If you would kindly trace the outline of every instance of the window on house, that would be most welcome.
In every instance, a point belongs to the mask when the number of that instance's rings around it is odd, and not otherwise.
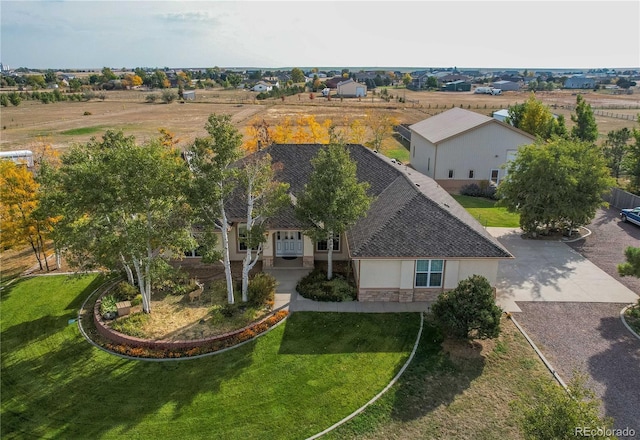
[[[238,240],[238,249],[241,251],[246,251],[247,249],[246,243],[247,237],[247,229],[246,224],[238,224],[237,232]],[[257,250],[257,247],[255,247],[251,250]]]
[[[449,170],[448,173],[448,178],[450,178],[450,179],[454,177],[454,170]]]
[[[473,179],[474,177],[474,170],[469,170],[469,175],[468,173],[469,179]]]
[[[327,244],[327,240],[321,240],[316,243],[316,250],[319,251],[327,251],[328,249]],[[339,252],[340,250],[340,238],[339,234],[334,234],[333,239],[333,250]]]
[[[431,170],[430,169],[430,157],[428,158],[427,171]]]
[[[417,260],[416,264],[415,287],[442,287],[444,263],[444,260]]]
[[[499,170],[497,169],[492,169],[490,175],[490,181],[496,184],[500,183],[499,182]]]

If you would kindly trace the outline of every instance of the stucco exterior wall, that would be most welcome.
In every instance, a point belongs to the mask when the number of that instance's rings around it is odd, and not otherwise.
[[[481,260],[447,260],[445,264],[443,286],[438,288],[414,288],[415,272],[415,260],[363,260],[355,261],[355,265],[359,268],[355,270],[356,278],[359,282],[358,291],[358,301],[365,301],[406,302],[427,301],[435,301],[438,295],[443,291],[454,289],[460,281],[476,274],[484,276],[494,286],[496,282],[499,260]]]

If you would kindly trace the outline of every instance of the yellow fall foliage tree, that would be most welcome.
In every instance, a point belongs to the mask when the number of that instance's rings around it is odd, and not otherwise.
[[[2,233],[0,237],[0,244],[5,248],[11,248],[25,245],[29,245],[34,253],[41,270],[45,267],[49,270],[47,259],[46,241],[57,219],[48,217],[38,212],[40,193],[40,185],[36,182],[32,173],[26,166],[17,164],[8,160],[1,160],[0,165],[0,223],[2,227]]]

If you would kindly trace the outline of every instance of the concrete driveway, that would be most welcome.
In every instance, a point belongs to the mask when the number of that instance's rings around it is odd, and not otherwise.
[[[520,312],[517,301],[552,302],[624,303],[629,304],[637,301],[638,296],[632,291],[572,249],[566,243],[555,241],[521,239],[521,230],[512,228],[486,228],[489,232],[501,242],[516,258],[512,260],[500,261],[497,284],[497,304],[508,312]]]

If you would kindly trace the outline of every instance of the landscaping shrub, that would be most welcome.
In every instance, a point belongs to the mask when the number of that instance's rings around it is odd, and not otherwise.
[[[141,312],[139,313],[134,313],[114,321],[111,325],[112,329],[119,332],[134,337],[143,338],[147,337],[141,328],[149,320],[150,315]]]
[[[102,299],[100,307],[100,311],[101,315],[112,312],[112,313],[116,313],[117,311],[116,303],[118,302],[115,296],[113,295],[105,295]]]
[[[595,439],[608,439],[613,437],[606,434],[606,430],[612,431],[613,425],[611,418],[602,418],[599,414],[599,403],[592,391],[585,387],[586,379],[583,374],[576,374],[568,386],[571,394],[567,393],[562,387],[553,382],[546,381],[538,383],[538,391],[533,396],[529,393],[523,395],[519,401],[515,401],[512,405],[516,410],[517,420],[523,432],[525,439],[546,440],[571,439],[582,437],[587,437]],[[591,430],[587,435],[579,435],[577,429],[586,429]]]
[[[354,300],[356,296],[356,289],[346,279],[341,276],[336,274],[332,280],[327,280],[327,275],[326,271],[319,269],[315,269],[300,280],[296,288],[299,293],[304,297],[318,301],[333,301],[337,302]]]
[[[483,197],[495,200],[497,199],[496,194],[496,186],[488,181],[480,181],[480,184],[472,183],[464,186],[460,189],[459,193],[462,195],[474,197]]]
[[[262,272],[257,274],[254,278],[249,281],[248,292],[249,304],[260,307],[265,305],[272,306],[274,302],[277,283],[276,279],[272,275]]]
[[[181,268],[175,268],[162,260],[158,260],[152,269],[154,273],[152,277],[155,281],[154,287],[157,292],[167,293],[178,296],[188,293],[196,289],[195,281],[191,279],[188,273]]]
[[[480,339],[495,338],[500,334],[500,320],[502,311],[495,303],[493,290],[487,279],[479,275],[474,275],[461,281],[454,290],[441,293],[431,308],[434,318],[447,334],[462,339],[476,338]]]
[[[134,299],[139,293],[137,288],[127,282],[123,281],[118,283],[111,294],[116,298],[116,302],[125,301],[130,301]]]

